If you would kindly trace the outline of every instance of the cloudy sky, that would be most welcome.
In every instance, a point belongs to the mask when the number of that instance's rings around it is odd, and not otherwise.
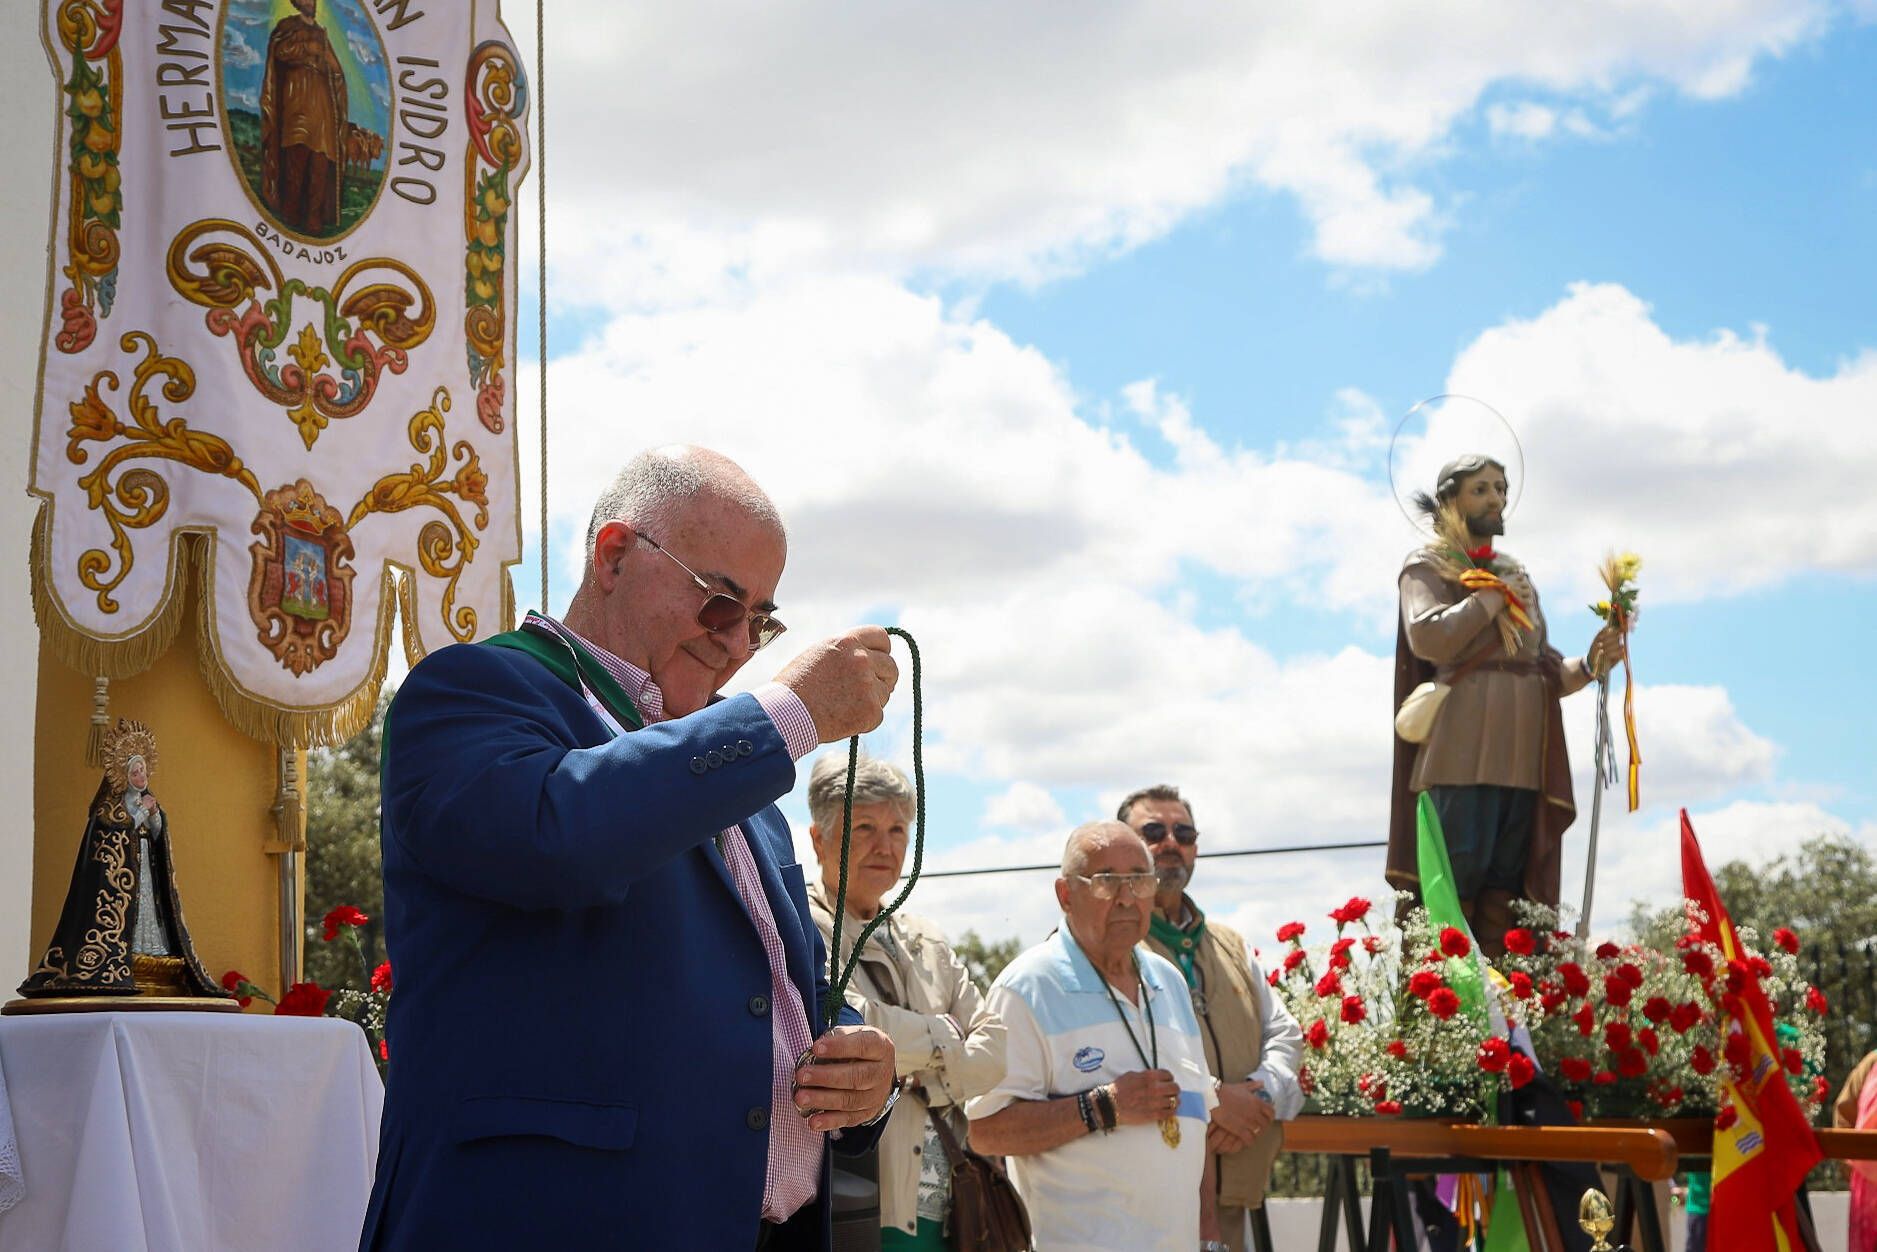
[[[1589,643],[1597,561],[1611,547],[1642,552],[1644,613],[1635,647],[1645,768],[1641,812],[1606,806],[1597,913],[1613,924],[1636,895],[1667,900],[1676,888],[1674,811],[1689,806],[1714,859],[1771,856],[1825,830],[1877,843],[1871,624],[1877,620],[1877,132],[1877,5],[1770,0],[1611,0],[1298,6],[1168,2],[632,5],[555,0],[548,35],[551,526],[546,549],[556,612],[576,586],[587,507],[612,469],[640,447],[682,439],[727,451],[769,487],[791,524],[791,564],[779,595],[791,632],[747,673],[765,679],[800,645],[862,620],[905,625],[924,650],[932,869],[1055,860],[1067,829],[1147,781],[1182,785],[1211,851],[1380,838],[1386,821],[1395,569],[1415,540],[1389,486],[1391,434],[1416,401],[1443,391],[1478,395],[1509,417],[1523,447],[1523,496],[1503,546],[1529,563],[1564,651]],[[1377,851],[1202,862],[1195,895],[1265,944],[1274,925],[1383,888]],[[1038,940],[1054,916],[1047,873],[931,881],[908,906],[960,931]],[[1566,856],[1566,898],[1583,886],[1593,695],[1567,709],[1583,812]],[[1479,436],[1410,425],[1394,463],[1411,478]],[[908,683],[870,751],[910,764]],[[532,14],[511,5],[516,39],[533,58]],[[539,565],[516,579],[531,604]]]

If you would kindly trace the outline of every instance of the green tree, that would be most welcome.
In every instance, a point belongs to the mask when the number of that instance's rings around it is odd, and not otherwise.
[[[394,692],[388,688],[381,696],[371,721],[360,733],[339,747],[309,751],[305,791],[308,816],[307,853],[305,977],[324,986],[364,986],[357,952],[342,932],[334,942],[323,942],[322,918],[339,905],[354,905],[371,919],[357,933],[371,967],[386,959],[383,940],[383,889],[380,832],[379,762],[384,713]]]
[[[989,942],[982,939],[975,930],[967,930],[962,937],[953,944],[953,950],[964,963],[981,990],[988,988],[998,975],[1022,950],[1020,940],[1014,936],[1000,942]]]

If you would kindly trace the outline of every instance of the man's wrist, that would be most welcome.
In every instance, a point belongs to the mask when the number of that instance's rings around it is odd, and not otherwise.
[[[857,1128],[869,1128],[880,1123],[890,1114],[898,1100],[904,1087],[904,1080],[896,1074],[893,1079],[889,1093],[880,1111],[867,1121],[858,1124]]]

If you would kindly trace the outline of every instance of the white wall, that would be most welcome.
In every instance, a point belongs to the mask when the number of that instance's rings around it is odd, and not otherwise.
[[[8,0],[0,8],[0,168],[7,172],[0,180],[0,741],[7,745],[0,755],[0,999],[7,998],[34,958],[30,921],[33,832],[33,764],[37,634],[30,602],[27,561],[33,507],[26,493],[31,455],[34,398],[41,334],[49,236],[55,85],[39,34],[39,0]]]

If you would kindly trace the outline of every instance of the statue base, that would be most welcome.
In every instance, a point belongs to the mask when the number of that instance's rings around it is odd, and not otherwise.
[[[0,1015],[19,1015],[94,1012],[161,1011],[240,1012],[240,1005],[232,998],[188,996],[124,995],[80,995],[76,996],[50,996],[14,999],[0,1007]]]

